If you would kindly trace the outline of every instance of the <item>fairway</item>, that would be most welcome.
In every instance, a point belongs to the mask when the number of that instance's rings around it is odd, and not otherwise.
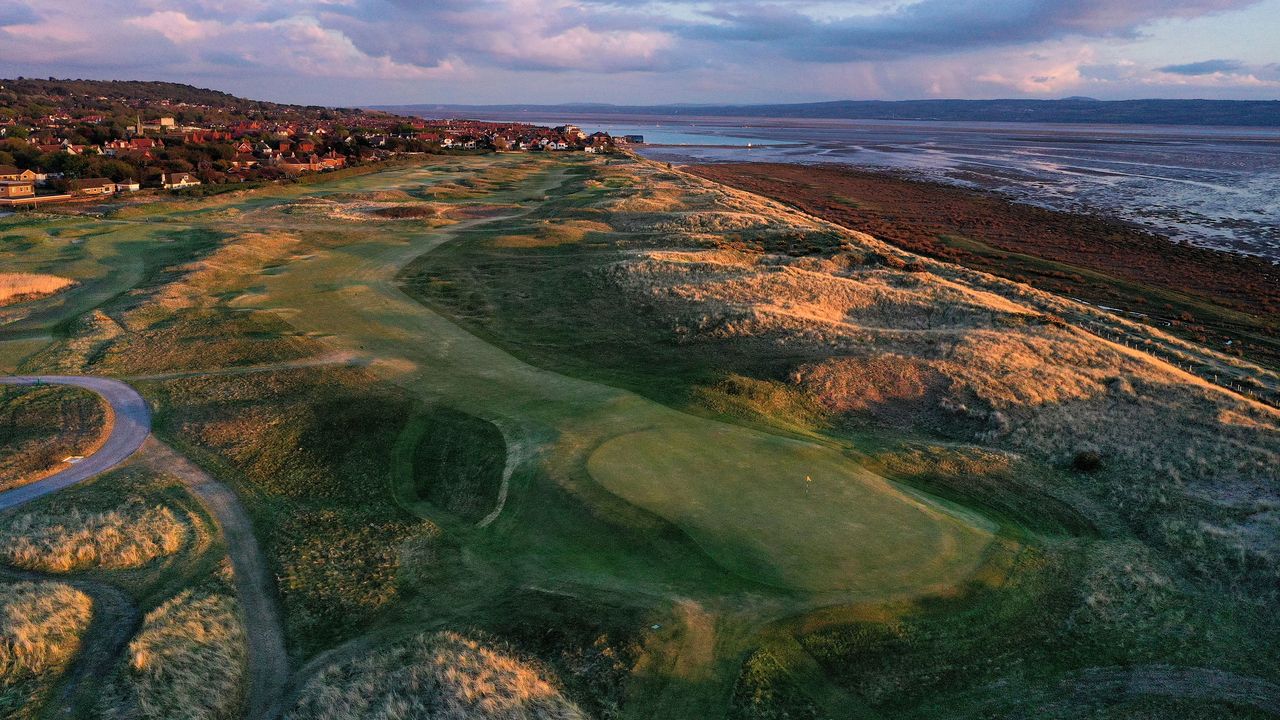
[[[622,500],[656,513],[685,531],[700,550],[740,579],[789,591],[815,593],[839,591],[863,599],[917,595],[963,581],[975,569],[992,534],[936,506],[909,496],[836,451],[823,446],[677,412],[623,390],[535,369],[467,332],[402,294],[393,279],[403,264],[441,242],[474,242],[466,234],[479,223],[472,222],[433,232],[401,236],[366,231],[359,242],[290,265],[262,281],[267,292],[240,301],[286,313],[291,323],[346,349],[373,354],[389,379],[415,391],[424,401],[442,401],[506,427],[510,442],[526,443],[522,435],[563,438],[544,451],[571,464],[586,463],[590,477]],[[407,173],[379,179],[401,183],[422,177]],[[542,180],[548,188],[561,179],[554,173]],[[306,308],[294,304],[305,297]]]
[[[403,269],[449,261],[439,250],[483,244],[576,201],[587,162],[500,156],[427,164],[306,187],[294,186],[216,198],[122,220],[56,220],[87,241],[73,246],[80,263],[57,267],[82,284],[15,317],[22,335],[7,337],[0,359],[17,367],[58,338],[51,330],[107,298],[129,299],[129,288],[170,272],[160,302],[144,302],[136,313],[106,316],[105,327],[78,335],[69,362],[120,362],[164,401],[159,412],[200,425],[201,411],[181,394],[214,382],[248,398],[259,385],[315,376],[320,386],[359,374],[382,396],[404,398],[390,413],[408,412],[428,442],[396,459],[405,489],[370,471],[364,493],[396,514],[371,516],[339,487],[320,509],[288,510],[272,521],[286,528],[296,514],[348,523],[355,538],[374,522],[380,533],[345,546],[374,558],[381,552],[404,560],[376,579],[398,599],[384,619],[388,636],[419,634],[427,626],[505,628],[514,599],[533,593],[528,623],[574,626],[579,610],[560,610],[540,595],[545,587],[586,607],[609,606],[613,643],[640,642],[653,627],[681,629],[642,640],[661,716],[683,717],[721,706],[738,670],[738,659],[767,624],[833,604],[909,599],[952,590],[972,578],[986,559],[995,529],[981,518],[896,486],[818,438],[785,437],[672,407],[631,390],[533,365],[406,292]],[[363,604],[362,577],[348,582],[342,577],[285,581],[285,640],[301,659],[346,638],[362,626],[320,593],[335,588]],[[336,414],[334,453],[343,453],[384,410],[375,404],[348,419],[340,405],[315,405],[315,417],[287,415],[294,401],[283,383],[226,419],[271,433],[272,423],[326,422]],[[398,539],[438,521],[461,551],[442,545],[434,562],[411,558]],[[428,203],[457,210],[450,221],[370,219],[385,206],[417,208]],[[199,343],[207,337],[235,337],[224,358],[189,345],[179,355],[158,333],[180,328]],[[686,653],[682,610],[690,601],[706,605],[705,648]],[[125,356],[98,350],[113,342],[142,342],[123,331],[131,321],[158,344]],[[434,190],[463,180],[488,188],[483,208]],[[275,571],[301,577],[317,566],[282,543]],[[22,269],[48,271],[70,243],[51,241]],[[449,423],[462,423],[470,441],[482,427],[488,436],[475,465]],[[290,541],[307,553],[313,538],[327,549],[335,527],[323,524]],[[232,452],[174,422],[165,428],[180,443],[196,437],[228,459]],[[391,500],[407,491],[410,521]],[[278,422],[252,414],[279,405]],[[249,509],[266,515],[267,504],[250,496]],[[305,614],[313,606],[334,614],[322,620]],[[433,572],[455,580],[419,585]],[[330,358],[357,358],[359,367],[331,363]],[[690,685],[667,677],[701,677]],[[283,493],[271,502],[295,503]]]
[[[991,539],[991,534],[910,496],[831,449],[730,426],[709,425],[698,430],[649,430],[613,438],[591,455],[588,465],[591,475],[611,491],[678,524],[721,565],[737,574],[772,585],[807,591],[847,591],[867,598],[916,593],[960,581],[974,570],[979,553]]]

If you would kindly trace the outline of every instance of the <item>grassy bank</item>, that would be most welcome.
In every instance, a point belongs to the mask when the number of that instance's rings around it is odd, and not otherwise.
[[[279,588],[296,682],[284,705],[289,717],[346,717],[395,706],[552,717],[677,718],[1100,716],[1251,711],[1242,693],[1276,678],[1275,563],[1270,557],[1274,413],[1169,365],[1166,355],[1272,384],[1275,377],[1245,361],[1059,297],[912,254],[753,196],[633,159],[508,155],[443,158],[375,174],[175,203],[139,217],[13,226],[29,240],[52,228],[101,254],[72,274],[82,285],[29,306],[28,332],[49,332],[48,346],[24,361],[28,371],[56,367],[129,378],[156,408],[156,432],[235,490],[250,511]],[[99,567],[88,572],[130,586],[146,624],[131,646],[143,656],[165,655],[195,612],[234,639],[220,594],[186,576],[212,555],[181,549],[137,555],[168,574]],[[189,674],[236,664],[235,642],[174,649],[172,699],[196,696]],[[136,525],[166,494],[148,489],[144,505],[76,506],[106,524]],[[120,671],[120,709],[167,688],[137,663]],[[58,521],[29,521],[30,542],[64,556]],[[86,306],[59,303],[97,281],[102,301]],[[141,262],[126,286],[105,277],[128,257]],[[1217,674],[1213,694],[1168,668]],[[33,268],[53,272],[54,239]],[[1140,342],[1141,351],[1108,340],[1119,332]],[[1141,673],[1120,686],[1115,667]],[[218,673],[219,689],[241,682]]]

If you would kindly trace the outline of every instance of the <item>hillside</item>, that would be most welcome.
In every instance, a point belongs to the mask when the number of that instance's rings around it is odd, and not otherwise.
[[[0,80],[0,106],[7,108],[27,104],[45,104],[55,108],[71,108],[89,111],[105,111],[123,104],[133,106],[142,103],[170,106],[199,106],[222,109],[234,114],[249,114],[255,112],[277,112],[287,109],[297,111],[305,109],[314,112],[324,110],[317,106],[307,107],[241,98],[229,93],[177,83],[153,81],[59,79],[19,78]]]

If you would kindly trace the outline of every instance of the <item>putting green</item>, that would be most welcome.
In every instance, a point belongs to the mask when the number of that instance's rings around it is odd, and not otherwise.
[[[588,471],[599,483],[626,500],[658,514],[683,528],[708,554],[730,571],[771,585],[806,591],[845,591],[874,596],[908,594],[959,581],[974,570],[982,550],[991,540],[990,532],[961,519],[942,508],[905,493],[830,448],[731,427],[716,427],[709,423],[707,428],[654,429],[627,434],[608,440],[588,458]]]

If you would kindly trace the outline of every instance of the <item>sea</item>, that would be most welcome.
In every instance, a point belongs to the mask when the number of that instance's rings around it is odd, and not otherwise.
[[[544,124],[574,123],[587,130],[644,136],[646,144],[636,149],[646,157],[673,163],[754,161],[798,163],[835,163],[999,192],[1016,200],[1053,209],[1100,214],[1141,225],[1177,241],[1259,256],[1280,265],[1280,128],[921,121],[843,120],[594,115],[536,116],[521,114],[520,121]]]

